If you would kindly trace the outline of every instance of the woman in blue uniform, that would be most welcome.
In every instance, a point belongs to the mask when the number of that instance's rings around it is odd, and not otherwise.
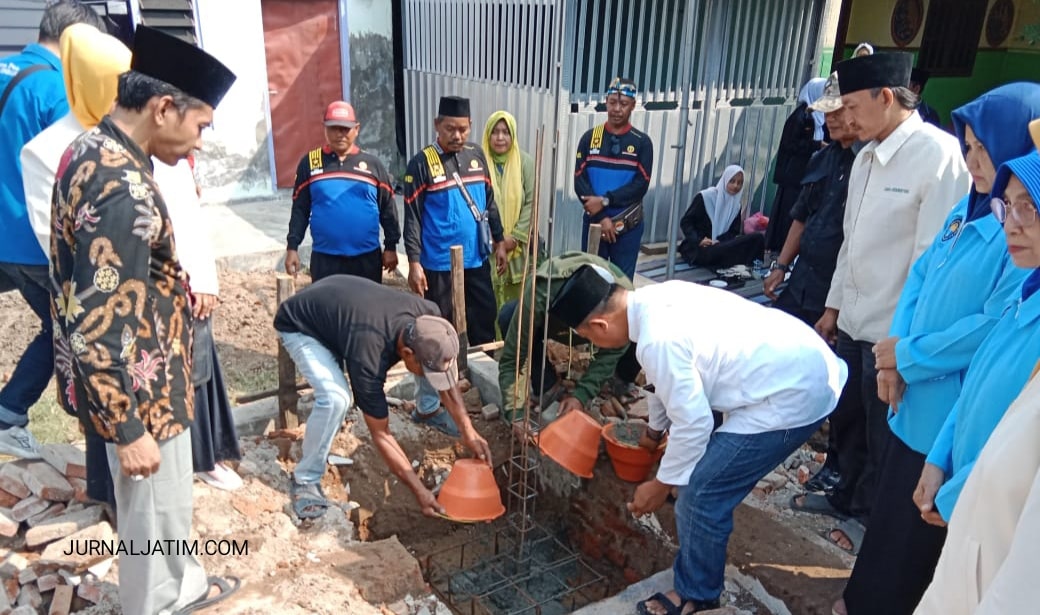
[[[926,458],[952,406],[960,395],[964,374],[983,340],[994,328],[1009,300],[1017,293],[1027,272],[1012,262],[997,218],[991,214],[990,201],[997,166],[1030,152],[1034,146],[1022,127],[1040,115],[1040,84],[1016,83],[1002,86],[955,110],[951,116],[974,182],[971,192],[955,206],[930,247],[913,265],[894,315],[890,337],[879,342],[874,349],[878,371],[879,398],[891,404],[889,425],[895,437],[885,451],[879,471],[877,497],[868,522],[869,527],[844,595],[844,606],[849,614],[882,612],[899,615],[911,613],[930,582],[945,539],[945,529],[925,523],[911,499]]]

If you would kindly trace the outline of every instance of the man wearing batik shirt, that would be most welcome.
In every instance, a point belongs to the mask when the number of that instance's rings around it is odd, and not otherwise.
[[[171,166],[199,147],[202,130],[212,121],[213,110],[236,78],[226,67],[191,44],[144,26],[137,28],[131,70],[120,76],[116,106],[98,125],[72,142],[59,164],[52,206],[52,221],[60,231],[51,241],[52,314],[57,329],[55,338],[56,372],[65,401],[106,443],[115,490],[120,539],[127,544],[147,545],[166,540],[187,541],[191,536],[193,476],[189,425],[193,417],[191,375],[191,316],[188,279],[177,258],[169,213],[153,179],[150,155]],[[121,556],[119,587],[123,613],[148,614],[208,606],[235,591],[225,579],[209,578],[193,555],[175,550],[164,554],[127,553]]]

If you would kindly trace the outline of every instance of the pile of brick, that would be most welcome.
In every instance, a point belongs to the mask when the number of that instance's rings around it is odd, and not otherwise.
[[[43,459],[11,461],[0,465],[0,608],[0,615],[27,615],[39,613],[66,615],[101,601],[102,589],[99,579],[107,573],[112,561],[99,547],[113,548],[115,543],[106,506],[93,503],[86,495],[85,452],[69,444],[48,444],[42,448]]]

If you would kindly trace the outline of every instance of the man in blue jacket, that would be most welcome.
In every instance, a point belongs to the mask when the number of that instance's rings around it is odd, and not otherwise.
[[[20,153],[26,143],[69,112],[59,56],[59,40],[62,32],[73,23],[87,23],[105,32],[105,24],[92,9],[73,0],[54,3],[46,9],[40,24],[38,42],[27,46],[19,54],[0,60],[0,167],[0,292],[17,290],[42,323],[40,331],[22,354],[8,383],[0,392],[0,453],[25,458],[39,458],[38,443],[25,427],[28,423],[28,410],[39,399],[49,382],[54,369],[53,338],[48,277],[48,259],[39,246],[29,221],[22,181]]]
[[[634,278],[643,229],[643,200],[648,190],[653,168],[653,144],[648,135],[634,128],[629,121],[635,107],[637,91],[635,83],[627,79],[615,78],[607,90],[607,122],[588,131],[579,140],[576,157],[574,188],[583,205],[582,250],[587,250],[590,226],[600,226],[601,240],[598,255],[619,267],[630,279]]]

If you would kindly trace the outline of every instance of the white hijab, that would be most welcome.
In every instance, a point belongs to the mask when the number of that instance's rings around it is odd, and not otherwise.
[[[705,205],[706,211],[712,223],[711,239],[716,240],[719,235],[726,232],[741,209],[741,196],[743,192],[743,186],[737,194],[733,195],[729,194],[726,188],[731,179],[738,173],[744,174],[746,183],[746,174],[740,165],[728,165],[724,171],[716,186],[705,189],[700,192]]]

